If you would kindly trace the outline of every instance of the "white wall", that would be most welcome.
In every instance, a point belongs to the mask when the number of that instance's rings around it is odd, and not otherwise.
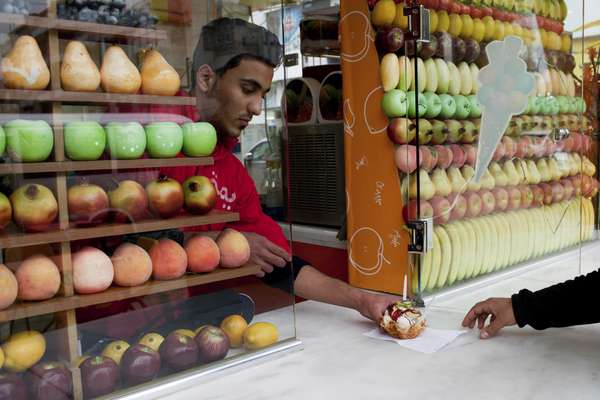
[[[600,20],[600,5],[598,0],[566,0],[567,5],[569,10],[567,18],[565,22],[565,30],[571,31],[584,24],[594,21]],[[600,36],[600,27],[585,30],[585,37]],[[579,31],[574,34],[575,38],[581,37],[583,32]]]

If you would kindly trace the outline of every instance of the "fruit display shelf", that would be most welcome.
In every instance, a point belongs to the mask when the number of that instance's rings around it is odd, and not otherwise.
[[[0,89],[0,101],[39,102],[87,103],[98,104],[145,104],[168,105],[193,106],[197,103],[195,97],[185,96],[166,96],[135,94],[123,94],[96,92],[77,92],[65,91],[60,89],[54,90],[24,90]]]
[[[45,30],[55,30],[60,33],[72,35],[72,34],[85,35],[86,40],[110,40],[114,42],[126,42],[131,41],[151,43],[168,39],[166,31],[95,23],[69,20],[52,17],[46,17],[28,16],[5,13],[0,13],[0,25],[11,29],[38,28]]]
[[[113,236],[118,236],[135,233],[149,232],[203,225],[216,224],[237,221],[239,218],[239,213],[213,210],[207,214],[199,216],[183,215],[168,219],[153,219],[136,222],[132,224],[108,223],[92,227],[70,227],[65,229],[46,232],[32,233],[3,233],[0,237],[0,249],[19,247],[23,247],[46,243],[54,243]]]
[[[38,173],[90,171],[133,169],[160,168],[167,167],[194,166],[212,165],[213,161],[212,157],[182,157],[180,158],[165,158],[155,159],[149,158],[130,160],[116,160],[78,161],[63,161],[51,162],[29,163],[8,163],[0,164],[0,175]]]
[[[39,302],[26,302],[16,303],[4,310],[0,311],[0,323],[19,319],[48,314],[117,301],[135,297],[155,294],[216,282],[247,276],[252,276],[260,272],[260,267],[256,265],[246,265],[240,268],[230,269],[219,268],[209,273],[201,274],[188,274],[179,279],[162,281],[152,280],[140,286],[130,287],[120,287],[114,286],[103,292],[95,294],[65,296]]]

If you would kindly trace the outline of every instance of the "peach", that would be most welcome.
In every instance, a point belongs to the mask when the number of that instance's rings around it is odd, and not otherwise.
[[[60,288],[61,278],[59,270],[55,263],[49,258],[40,254],[27,257],[18,267],[15,275],[18,283],[18,298],[21,300],[45,300],[54,297]]]
[[[204,272],[209,272],[215,269],[220,264],[220,251],[215,241],[211,237],[200,235],[196,235],[189,239],[185,245],[185,249],[188,260],[188,267],[190,271],[199,273]]]
[[[168,239],[161,239],[153,245],[149,252],[153,267],[153,275],[154,279],[163,280],[167,280],[176,279],[182,276],[186,272],[187,266],[187,255],[184,249],[175,241]]]
[[[247,240],[243,234],[231,228],[227,228],[220,233],[216,241],[220,251],[221,259],[221,266],[225,268],[234,268],[239,267],[247,263],[250,257],[250,247]]]
[[[117,285],[129,287],[141,285],[150,279],[153,271],[152,260],[146,251],[141,247],[135,244],[129,243],[124,243],[116,249],[111,258],[114,269],[114,281]]]
[[[103,252],[91,246],[86,246],[72,256],[73,274],[73,283],[76,292],[82,294],[88,294],[101,292],[107,289],[112,284],[114,276],[114,270],[113,265],[109,257]]]
[[[2,264],[0,264],[0,311],[9,307],[13,304],[17,297],[18,289],[18,284],[16,279],[12,271]]]

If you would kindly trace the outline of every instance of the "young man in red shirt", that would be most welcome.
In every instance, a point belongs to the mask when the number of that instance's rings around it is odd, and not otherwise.
[[[161,172],[181,182],[189,176],[202,175],[209,177],[215,186],[218,194],[216,209],[239,212],[240,218],[238,222],[209,226],[209,231],[219,231],[227,226],[242,232],[248,240],[251,250],[250,262],[261,267],[260,276],[264,276],[267,282],[277,276],[294,273],[294,292],[303,298],[325,302],[355,309],[370,320],[377,321],[391,302],[397,300],[395,296],[376,294],[354,288],[339,280],[328,277],[297,257],[291,257],[287,240],[278,224],[262,212],[258,194],[253,181],[242,164],[231,152],[242,133],[254,116],[261,114],[263,101],[271,86],[274,70],[280,63],[282,56],[282,47],[274,34],[259,26],[237,19],[220,18],[204,26],[194,53],[192,72],[193,92],[197,99],[198,116],[200,120],[210,122],[218,131],[218,143],[213,155],[215,164],[208,166],[163,169]]]

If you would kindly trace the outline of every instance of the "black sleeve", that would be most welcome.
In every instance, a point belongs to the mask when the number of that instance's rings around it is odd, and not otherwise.
[[[293,293],[293,285],[301,269],[305,266],[311,264],[298,257],[293,256],[292,261],[288,263],[283,268],[275,267],[273,272],[265,275],[262,279],[269,286],[277,288],[289,293]]]
[[[600,322],[600,309],[597,305],[600,297],[600,269],[593,272],[559,284],[534,292],[525,289],[512,296],[512,304],[517,324],[521,327],[528,325],[539,330],[554,327],[563,327],[575,325],[590,324]]]

